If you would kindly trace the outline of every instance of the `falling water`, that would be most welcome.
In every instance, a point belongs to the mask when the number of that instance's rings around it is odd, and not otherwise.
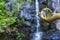
[[[36,0],[36,20],[37,26],[36,24],[37,31],[38,33],[38,29],[40,25],[39,24],[39,16],[38,18],[39,7],[38,0]]]
[[[42,40],[42,32],[40,30],[40,26],[38,14],[39,10],[39,5],[38,0],[35,1],[36,9],[36,16],[35,14],[36,22],[36,27],[35,25],[36,29],[36,30],[33,34],[33,38],[30,40]]]

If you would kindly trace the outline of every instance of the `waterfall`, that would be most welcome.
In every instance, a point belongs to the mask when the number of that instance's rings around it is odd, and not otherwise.
[[[35,3],[36,9],[36,13],[35,18],[36,22],[35,27],[36,27],[35,31],[32,36],[34,37],[30,40],[42,40],[42,33],[40,29],[41,29],[40,26],[38,14],[39,12],[39,5],[38,0],[36,0]],[[33,25],[33,27],[34,27],[34,26]]]
[[[40,24],[39,21],[38,13],[39,11],[39,7],[38,0],[36,0],[36,20],[37,26],[36,24],[37,31],[38,33],[38,29],[40,25],[38,24]]]
[[[60,13],[60,0],[53,0],[52,6],[54,9],[55,14],[56,13]],[[56,23],[56,27],[59,31],[60,29],[60,19],[59,19],[55,21]]]

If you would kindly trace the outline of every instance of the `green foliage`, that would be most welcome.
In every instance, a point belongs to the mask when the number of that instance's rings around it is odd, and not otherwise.
[[[43,21],[41,21],[41,25],[42,27],[40,28],[44,31],[48,31],[48,28],[50,24]]]
[[[13,3],[13,11],[15,12],[19,12],[21,10],[17,7],[19,6],[15,3],[14,5]]]
[[[27,1],[25,0],[18,0],[18,2],[21,4],[23,4]],[[30,4],[32,4],[32,0],[30,0]]]
[[[4,0],[0,0],[0,2],[6,1]]]
[[[24,35],[23,33],[18,33],[17,38],[19,40],[23,40],[21,39],[25,36]]]
[[[18,0],[18,2],[21,4],[23,4],[27,1],[25,0]]]
[[[13,12],[11,12],[7,10],[5,1],[0,1],[0,32],[3,32],[3,28],[6,28],[10,26],[8,25],[11,25],[15,23],[16,21],[17,16],[16,15],[18,14],[14,13],[18,11],[17,6],[13,6],[14,8],[13,7]]]
[[[5,26],[6,25],[7,26],[12,24],[16,21],[14,17],[8,17],[10,18],[2,19],[0,21],[0,26]]]
[[[4,9],[6,6],[5,2],[0,2],[0,9]]]
[[[24,17],[21,17],[23,18],[21,19],[23,24],[25,21]]]
[[[17,27],[17,26],[20,21],[18,17],[18,12],[19,14],[20,10],[15,2],[14,4],[13,2],[13,9],[14,10],[10,11],[6,8],[6,5],[5,0],[0,0],[0,33],[5,33],[5,32],[9,33],[10,36],[10,32],[12,36],[11,30],[12,31],[16,32],[18,30]],[[19,40],[23,40],[22,39],[24,36],[24,34],[22,33],[18,33],[17,35],[17,39]],[[24,4],[26,0],[24,0],[24,3],[23,0],[19,0],[19,4],[20,3]],[[24,21],[24,16],[22,19],[23,24],[25,20]],[[7,39],[8,37],[5,39],[4,37],[4,40],[6,40],[6,39],[9,40]],[[16,25],[16,23],[17,23],[17,24]]]
[[[30,4],[32,4],[32,0],[30,0]]]

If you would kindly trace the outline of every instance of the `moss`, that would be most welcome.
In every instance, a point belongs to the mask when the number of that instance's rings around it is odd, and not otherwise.
[[[42,11],[44,11],[46,15],[43,15],[47,18],[50,18],[48,17],[52,16],[52,11],[48,8],[43,8]]]
[[[18,2],[21,4],[23,4],[27,1],[25,0],[18,0]]]
[[[24,34],[22,33],[18,33],[17,38],[18,40],[22,40],[24,36]]]
[[[32,0],[30,0],[30,4],[32,4]]]

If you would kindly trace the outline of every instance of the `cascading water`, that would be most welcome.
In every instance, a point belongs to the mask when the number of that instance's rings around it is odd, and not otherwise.
[[[40,29],[39,16],[38,18],[39,9],[39,5],[38,0],[36,0],[35,2],[36,6],[35,4],[36,8],[36,12],[35,19],[36,22],[35,27],[36,27],[35,31],[32,36],[33,36],[31,40],[42,40],[42,33]],[[33,27],[34,27],[34,26],[33,25]],[[33,30],[33,29],[32,28],[32,30]]]

